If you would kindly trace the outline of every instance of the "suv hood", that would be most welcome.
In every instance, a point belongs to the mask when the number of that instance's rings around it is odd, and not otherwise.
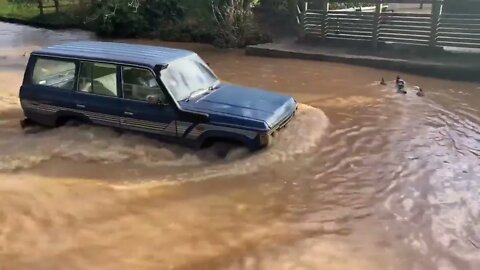
[[[225,84],[221,84],[216,90],[200,96],[189,101],[181,101],[180,105],[183,109],[210,114],[215,114],[259,121],[266,123],[271,128],[295,110],[296,106],[296,102],[292,97],[262,90]]]

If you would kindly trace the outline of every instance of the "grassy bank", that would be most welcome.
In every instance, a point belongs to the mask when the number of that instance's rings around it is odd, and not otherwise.
[[[0,0],[0,21],[4,21],[9,22],[49,28],[82,28],[82,16],[80,15],[68,6],[62,6],[57,14],[54,8],[48,8],[44,9],[44,14],[40,15],[38,7],[34,5],[15,5],[5,0]]]
[[[0,17],[5,18],[15,19],[22,20],[26,20],[24,21],[30,20],[35,17],[39,15],[39,9],[33,6],[27,6],[13,5],[6,0],[0,0]]]

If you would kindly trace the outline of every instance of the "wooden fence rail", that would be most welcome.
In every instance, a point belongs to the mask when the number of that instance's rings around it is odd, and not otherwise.
[[[407,13],[385,13],[350,11],[327,11],[305,8],[303,18],[304,35],[317,37],[323,39],[339,39],[371,41],[374,46],[378,43],[396,43],[438,47],[455,47],[480,48],[480,14],[454,14],[448,13],[437,16],[429,14]]]
[[[443,46],[465,47],[470,48],[480,48],[480,15],[474,15],[466,16],[462,14],[442,14],[439,21],[439,25],[437,39],[438,45]]]
[[[431,16],[428,14],[412,14],[384,13],[380,15],[378,27],[379,27],[379,40],[383,42],[398,42],[408,44],[413,44],[428,45],[430,40],[430,32]]]

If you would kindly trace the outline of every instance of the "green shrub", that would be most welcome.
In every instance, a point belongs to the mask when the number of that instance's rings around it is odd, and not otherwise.
[[[262,0],[260,3],[260,7],[265,10],[267,10],[272,14],[283,15],[292,13],[290,11],[291,0]]]
[[[256,22],[251,9],[251,1],[243,0],[230,0],[225,4],[220,3],[218,4],[212,3],[213,16],[216,22],[214,31],[215,35],[214,44],[219,47],[243,47],[247,45],[270,41],[270,38],[265,34],[261,32]]]
[[[166,25],[157,29],[149,34],[148,37],[153,38],[158,38],[162,40],[169,41],[191,42],[212,43],[214,39],[214,36],[212,32],[210,27],[200,24],[194,21],[190,21],[186,21],[180,22],[173,24]]]
[[[91,26],[99,35],[121,37],[134,37],[140,35],[144,35],[156,30],[156,29],[170,25],[183,18],[183,10],[176,0],[155,0],[143,1],[118,0],[114,1],[97,1],[92,7],[89,18],[88,16],[85,22]]]

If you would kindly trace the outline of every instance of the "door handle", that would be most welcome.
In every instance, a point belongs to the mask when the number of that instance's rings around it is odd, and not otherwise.
[[[86,108],[86,106],[82,104],[76,104],[76,107],[79,108]]]
[[[132,116],[135,114],[131,112],[126,111],[128,112],[124,112],[125,115]]]

